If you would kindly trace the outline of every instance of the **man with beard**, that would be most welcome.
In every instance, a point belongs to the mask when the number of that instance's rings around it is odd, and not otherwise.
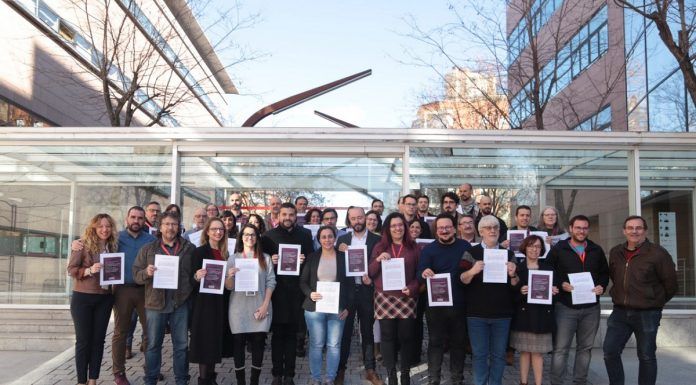
[[[347,362],[350,352],[351,341],[356,314],[358,318],[360,326],[362,351],[365,370],[365,380],[374,385],[382,385],[383,382],[375,370],[376,365],[374,351],[374,336],[373,332],[374,316],[374,309],[373,305],[374,289],[370,278],[365,274],[361,277],[355,277],[355,287],[354,300],[344,324],[343,334],[341,344],[341,357],[338,368],[338,373],[334,383],[338,385],[343,385]],[[381,237],[366,230],[366,216],[363,208],[351,206],[347,211],[346,225],[354,230],[338,238],[337,243],[340,252],[345,253],[349,246],[366,246],[368,259],[368,265],[374,247]]]
[[[158,216],[161,212],[161,206],[159,202],[155,201],[150,201],[145,207],[145,221],[144,225],[145,227],[145,231],[151,234],[157,229],[156,222]]]
[[[566,240],[559,241],[549,252],[547,259],[554,271],[554,284],[561,289],[555,305],[556,330],[551,367],[551,384],[556,385],[562,385],[565,377],[568,357],[573,337],[576,336],[576,349],[573,376],[573,384],[585,384],[591,359],[591,352],[600,321],[600,309],[599,298],[604,292],[609,282],[609,269],[605,254],[601,247],[588,239],[589,219],[583,215],[576,215],[569,222],[571,238]],[[573,304],[571,293],[574,289],[569,282],[568,273],[590,272],[595,286],[593,290],[597,297],[595,303],[583,304]]]
[[[492,213],[492,199],[488,196],[482,195],[479,201],[478,206],[479,210],[479,214],[476,218],[474,227],[478,229],[478,224],[481,218],[488,215],[492,215],[498,220],[500,229],[499,232],[499,243],[504,242],[507,238],[507,234],[508,228],[505,222],[500,218],[496,216]]]
[[[187,355],[188,347],[188,327],[190,311],[190,295],[192,291],[191,280],[191,260],[195,246],[180,236],[180,228],[179,216],[172,212],[166,212],[160,215],[159,227],[161,238],[147,244],[140,249],[132,269],[135,282],[145,286],[146,325],[148,341],[145,357],[146,368],[145,373],[145,385],[153,385],[157,383],[161,368],[162,346],[166,326],[168,322],[171,329],[171,339],[173,347],[173,366],[175,377],[175,383],[179,385],[188,384],[189,378],[189,368]],[[154,274],[157,268],[154,264],[157,254],[164,254],[179,257],[178,272],[178,284],[177,289],[159,289],[153,287]]]
[[[273,385],[294,385],[295,365],[297,350],[297,334],[303,313],[302,306],[304,296],[299,287],[299,276],[276,275],[276,287],[272,295],[273,316],[271,328],[272,365]],[[303,264],[305,256],[313,251],[312,235],[309,230],[296,226],[296,209],[293,203],[287,202],[280,205],[278,217],[278,227],[271,229],[264,233],[261,240],[263,251],[271,256],[274,267],[277,273],[279,244],[293,244],[301,246],[300,260]]]
[[[444,212],[437,216],[433,226],[436,236],[436,241],[429,244],[422,250],[419,260],[417,276],[422,283],[436,274],[450,274],[451,278],[453,307],[428,307],[426,314],[429,333],[428,356],[428,363],[429,385],[440,385],[441,369],[444,352],[445,339],[448,341],[450,356],[450,367],[451,383],[456,385],[463,384],[463,372],[465,357],[466,331],[466,308],[464,292],[464,286],[459,279],[460,261],[465,252],[471,248],[469,242],[455,238],[456,229],[454,218]]]
[[[236,222],[242,226],[246,224],[248,220],[248,216],[244,214],[241,209],[242,205],[242,195],[238,192],[233,192],[229,197],[229,201],[228,205],[229,209],[233,214],[235,216]]]
[[[457,224],[459,213],[457,207],[460,201],[458,196],[453,192],[446,192],[441,198],[441,213],[447,214],[451,216]]]
[[[135,283],[132,271],[133,264],[141,248],[147,244],[153,242],[156,238],[145,230],[146,212],[141,206],[133,206],[127,211],[126,228],[118,233],[118,252],[124,253],[124,284],[113,286],[114,303],[113,307],[114,319],[114,330],[112,338],[112,354],[114,381],[115,385],[129,385],[126,375],[125,360],[132,355],[132,346],[127,346],[126,341],[131,325],[132,315],[135,310],[140,320],[143,332],[143,347],[147,346],[147,338],[145,318],[145,294],[143,286]],[[77,240],[72,243],[72,250],[80,250],[85,246],[81,241]]]
[[[427,217],[433,216],[429,211],[429,207],[430,201],[428,196],[424,194],[420,195],[417,199],[417,214],[416,212],[417,217],[424,220],[426,216]]]
[[[459,195],[460,201],[457,210],[460,214],[467,214],[471,215],[475,218],[479,216],[479,208],[473,195],[473,186],[469,183],[464,183],[459,186]]]
[[[372,203],[371,204],[371,210],[377,212],[380,217],[383,215],[384,207],[384,203],[382,200],[378,199],[373,199]]]

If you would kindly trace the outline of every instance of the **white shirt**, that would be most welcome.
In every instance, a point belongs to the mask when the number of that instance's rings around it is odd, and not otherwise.
[[[362,246],[366,245],[366,243],[368,232],[367,230],[364,230],[363,237],[359,238],[355,232],[352,233],[351,244],[351,246]],[[362,282],[362,278],[360,277],[354,277],[355,279],[355,283],[357,284],[361,284]]]

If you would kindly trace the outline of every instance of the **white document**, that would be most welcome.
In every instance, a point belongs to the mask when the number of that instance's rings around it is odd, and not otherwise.
[[[148,229],[149,234],[155,236],[155,237],[157,236],[158,228],[154,227],[149,227],[149,231]]]
[[[322,225],[316,224],[306,224],[302,226],[311,231],[312,237],[312,238],[316,238],[318,230],[321,226]]]
[[[319,313],[339,314],[340,286],[340,282],[318,281],[316,291],[322,295],[322,299],[318,300],[315,304],[316,306],[315,311]]]
[[[508,249],[514,252],[516,258],[524,258],[525,256],[520,248],[522,243],[527,236],[527,230],[507,230],[507,239],[509,243]]]
[[[534,235],[536,235],[542,238],[543,242],[544,242],[545,250],[544,254],[539,256],[540,259],[546,258],[552,246],[551,243],[547,242],[547,240],[548,234],[544,231],[533,231],[529,234]]]
[[[277,275],[287,275],[300,276],[300,258],[301,246],[292,244],[279,244],[278,251],[279,258],[278,260]]]
[[[255,292],[259,291],[259,263],[257,259],[253,258],[235,258],[235,267],[240,270],[235,273],[234,280],[234,290],[237,292]]]
[[[153,277],[153,288],[160,289],[178,289],[179,265],[179,256],[173,256],[160,254],[156,254],[154,264],[156,268]]]
[[[393,258],[381,261],[383,291],[395,290],[400,291],[406,287],[405,270],[405,263],[403,258]]]
[[[228,238],[227,242],[228,250],[228,255],[232,256],[235,252],[235,249],[237,241],[235,238]]]
[[[100,271],[100,285],[102,286],[116,284],[124,284],[124,270],[125,266],[124,263],[125,253],[102,253],[100,256],[100,261],[102,268]]]
[[[560,241],[563,240],[570,238],[570,236],[568,233],[564,233],[562,234],[549,237],[551,238],[551,245],[554,246]]]
[[[527,303],[544,304],[551,305],[552,303],[553,271],[537,270],[530,270],[528,276],[528,286]]]
[[[572,304],[575,305],[591,303],[597,303],[597,298],[593,290],[595,286],[590,272],[582,272],[580,273],[574,273],[568,274],[569,282],[573,289],[571,292]]]
[[[451,274],[445,273],[437,274],[427,279],[428,305],[432,307],[439,306],[453,306],[452,288],[451,281]]]
[[[508,276],[507,272],[508,250],[504,249],[484,249],[484,254],[483,283],[507,283]]]
[[[198,247],[202,245],[200,244],[203,230],[199,230],[199,231],[189,234],[189,241],[196,247]]]
[[[199,293],[219,294],[223,294],[224,289],[224,285],[227,269],[227,261],[222,261],[207,259],[203,260],[202,268],[206,270],[206,275],[200,282]]]
[[[360,246],[348,246],[344,254],[345,258],[346,276],[353,277],[361,277],[367,273],[368,260],[367,255],[367,246],[362,245]]]

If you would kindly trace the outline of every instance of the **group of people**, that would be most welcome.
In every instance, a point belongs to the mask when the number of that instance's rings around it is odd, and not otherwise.
[[[521,244],[508,240],[506,222],[493,214],[491,197],[474,198],[471,184],[462,184],[457,191],[445,193],[440,200],[440,213],[433,216],[428,196],[404,195],[396,211],[384,216],[384,202],[375,198],[369,211],[352,205],[347,210],[344,230],[337,227],[337,210],[311,208],[306,197],[298,196],[293,204],[272,196],[267,217],[242,212],[241,193],[230,194],[228,209],[221,212],[213,203],[194,211],[192,229],[183,230],[180,207],[170,204],[163,212],[156,202],[128,209],[124,230],[117,232],[115,220],[107,214],[96,214],[79,240],[73,242],[68,271],[74,282],[71,308],[76,334],[75,362],[79,384],[95,384],[99,376],[107,327],[112,309],[115,317],[112,353],[114,381],[118,385],[130,384],[125,373],[125,360],[131,353],[132,330],[136,313],[143,327],[146,384],[155,385],[161,377],[163,339],[166,332],[171,333],[174,375],[177,384],[189,383],[189,363],[198,364],[198,384],[218,384],[215,366],[224,358],[233,356],[236,384],[259,384],[267,333],[271,333],[272,385],[294,385],[297,355],[303,356],[305,336],[309,335],[308,354],[311,384],[343,384],[356,320],[359,324],[364,379],[374,385],[385,383],[376,370],[377,353],[381,354],[388,384],[410,384],[410,367],[420,362],[424,324],[427,328],[428,384],[440,384],[444,352],[449,351],[451,384],[463,384],[466,353],[471,352],[474,384],[502,384],[506,352],[515,349],[519,354],[520,384],[527,384],[530,368],[536,385],[542,384],[544,354],[552,353],[550,375],[552,384],[563,384],[572,340],[576,341],[573,384],[586,383],[592,346],[600,323],[599,298],[613,281],[610,293],[614,304],[603,345],[606,368],[611,385],[625,383],[621,354],[632,333],[636,337],[639,363],[639,385],[656,383],[656,336],[662,309],[677,291],[675,265],[665,249],[647,240],[648,223],[641,216],[628,216],[622,226],[626,241],[612,248],[608,259],[600,246],[588,239],[590,220],[584,215],[573,216],[564,230],[555,207],[543,208],[536,227],[531,226],[532,208],[517,206],[512,229],[526,231]],[[107,287],[100,284],[100,253],[124,253],[124,283]],[[552,271],[552,304],[528,303],[530,271]],[[178,256],[178,277],[176,289],[155,288],[156,255]],[[222,295],[200,290],[202,280],[206,279],[208,259],[227,265]],[[428,282],[443,275],[449,278],[451,306],[430,306]],[[280,245],[298,245],[299,275],[278,274]],[[365,274],[349,277],[345,260],[348,247],[365,246],[368,258]],[[243,263],[258,265],[258,290],[235,292],[235,280]],[[569,274],[590,273],[594,301],[576,302]],[[399,291],[385,284],[383,268],[391,259],[403,259],[403,286]],[[502,281],[486,279],[486,257],[498,248],[507,261]],[[318,289],[324,281],[339,286],[338,312],[319,312],[316,304],[329,294]],[[250,371],[246,369],[245,353],[251,351]]]

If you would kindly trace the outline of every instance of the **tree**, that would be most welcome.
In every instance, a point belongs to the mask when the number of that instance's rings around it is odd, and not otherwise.
[[[208,27],[199,28],[195,17],[203,15],[211,1],[199,0],[178,1],[166,0],[169,10],[158,10],[150,3],[133,0],[71,0],[78,22],[76,26],[78,31],[66,29],[66,33],[91,54],[91,60],[83,65],[86,71],[94,74],[99,80],[105,114],[111,126],[127,126],[138,124],[149,126],[158,125],[172,125],[178,113],[187,109],[187,105],[216,92],[210,80],[233,65],[260,57],[254,52],[241,49],[230,37],[234,32],[252,25],[258,20],[258,13],[243,18],[239,14],[241,6],[236,2],[228,8],[220,10],[207,19]],[[183,41],[182,33],[166,15],[170,11],[177,20],[185,20],[196,27],[188,31],[200,34],[188,37],[192,40],[207,39],[206,32],[217,31],[218,39],[210,43],[210,52],[199,52],[202,56],[227,50],[237,50],[238,56],[226,64],[215,68],[204,67],[203,61],[188,51],[190,47]],[[165,16],[154,18],[152,12],[162,12]]]
[[[694,68],[694,61],[696,54],[693,48],[696,38],[696,3],[690,1],[688,5],[686,0],[613,0],[616,4],[628,11],[634,12],[653,23],[659,34],[661,40],[669,52],[676,60],[683,76],[686,89],[692,101],[696,106],[696,72]]]

